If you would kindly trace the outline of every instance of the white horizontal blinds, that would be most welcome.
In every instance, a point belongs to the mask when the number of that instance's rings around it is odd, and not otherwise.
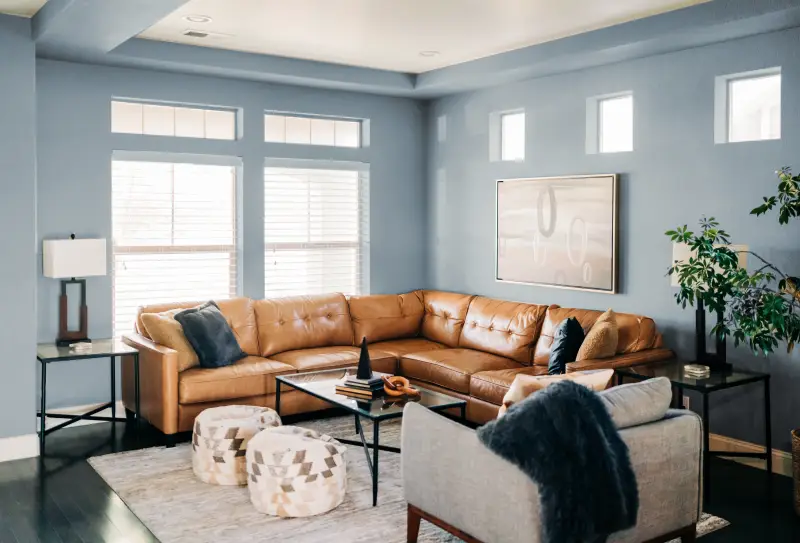
[[[340,292],[347,294],[367,293],[369,289],[369,174],[365,166],[348,169],[321,169],[305,167],[272,167],[268,165],[265,170],[265,296],[301,295]]]
[[[113,133],[121,133],[147,135],[225,140],[236,140],[237,115],[235,110],[176,106],[114,100],[111,104],[111,128]]]
[[[236,218],[236,166],[220,165],[113,160],[112,171],[114,330],[116,336],[131,330],[138,307],[142,305],[163,302],[223,299],[235,296],[237,283]]]

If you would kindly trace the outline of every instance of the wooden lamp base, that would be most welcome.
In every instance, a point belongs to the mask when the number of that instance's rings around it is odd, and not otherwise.
[[[59,300],[59,332],[56,341],[56,346],[68,346],[73,343],[88,342],[92,341],[88,337],[88,309],[86,303],[86,281],[83,279],[77,279],[73,278],[69,280],[61,280],[61,292]],[[80,318],[80,326],[78,330],[69,330],[67,284],[79,284],[81,289]]]

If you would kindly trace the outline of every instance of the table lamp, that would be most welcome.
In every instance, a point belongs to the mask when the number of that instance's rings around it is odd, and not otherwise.
[[[59,300],[59,329],[56,345],[67,346],[74,343],[89,342],[88,333],[88,309],[86,303],[86,284],[85,277],[107,275],[106,239],[77,239],[73,233],[68,240],[43,240],[43,276],[50,278],[61,279],[61,290]],[[70,330],[69,326],[67,288],[67,284],[78,284],[81,290],[80,315],[80,325],[78,330]]]
[[[706,311],[702,300],[696,299],[696,363],[701,364],[706,364],[713,369],[724,369],[730,366],[726,361],[726,339],[717,335],[716,342],[716,353],[708,353],[706,343]],[[695,254],[688,245],[683,243],[673,243],[672,260],[674,264],[685,263]],[[731,250],[738,253],[738,268],[746,268],[748,245],[726,245]],[[677,273],[672,273],[671,278],[671,286],[676,287],[680,286]],[[717,314],[718,321],[722,319],[723,315]]]

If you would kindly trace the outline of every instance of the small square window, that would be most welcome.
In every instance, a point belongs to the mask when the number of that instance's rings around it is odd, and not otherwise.
[[[729,142],[735,142],[780,139],[781,135],[781,74],[775,74],[762,77],[730,80],[728,84],[729,115],[728,128]]]
[[[633,150],[633,96],[629,94],[622,96],[618,96],[600,99],[598,106],[598,115],[599,153],[629,152]]]
[[[525,112],[509,113],[501,114],[500,119],[500,159],[503,161],[523,161],[525,157]]]
[[[777,140],[781,138],[781,67],[771,68],[742,73],[717,76],[715,80],[715,111],[714,126],[715,140],[716,144],[769,140]]]

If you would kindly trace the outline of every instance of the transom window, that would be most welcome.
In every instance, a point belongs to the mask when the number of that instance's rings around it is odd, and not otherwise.
[[[233,297],[237,294],[236,192],[238,167],[234,164],[201,164],[120,159],[116,154],[112,166],[113,280],[113,327],[115,336],[131,331],[138,306],[165,302],[200,301]]]
[[[236,110],[178,106],[130,101],[114,100],[111,104],[111,131],[116,133],[226,140],[236,140],[237,114]]]
[[[272,143],[282,143],[357,148],[362,146],[362,121],[358,120],[296,115],[288,115],[277,113],[267,113],[264,118],[265,128],[265,141]]]

